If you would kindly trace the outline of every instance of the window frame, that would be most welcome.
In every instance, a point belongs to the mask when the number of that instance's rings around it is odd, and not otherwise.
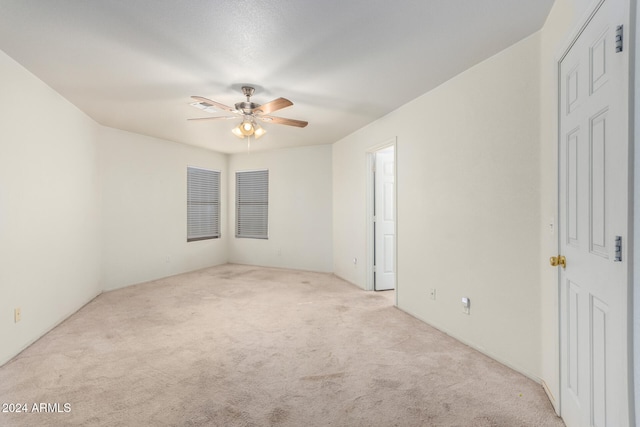
[[[254,169],[252,170],[235,171],[235,238],[241,238],[269,240],[269,169]],[[244,178],[245,182],[241,182]]]
[[[217,239],[221,237],[220,215],[221,209],[221,171],[217,170],[193,166],[187,166],[187,242]],[[210,198],[203,200],[196,200],[203,196],[202,192],[210,191],[214,192]],[[213,217],[207,217],[207,211],[206,206],[213,206],[213,210],[210,213]],[[203,181],[203,176],[209,175],[211,182]],[[209,227],[213,227],[206,232],[197,233],[195,230],[205,230]],[[197,184],[203,184],[198,188],[193,187]],[[199,180],[194,174],[200,174]],[[211,224],[205,224],[209,220]]]

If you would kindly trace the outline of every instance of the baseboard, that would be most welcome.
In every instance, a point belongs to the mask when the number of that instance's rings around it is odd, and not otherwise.
[[[288,267],[284,266],[265,265],[257,264],[251,264],[239,262],[233,262],[229,261],[229,262],[219,265],[235,265],[249,267],[270,268],[268,269],[285,270],[303,272],[323,274],[335,274],[331,271],[313,270],[301,268]],[[205,268],[210,268],[209,266]]]
[[[361,286],[345,278],[334,272],[335,273],[330,273],[334,276],[339,279],[349,284],[350,285],[354,286],[361,290],[363,290],[369,292],[368,290]]]
[[[91,297],[83,304],[78,308],[62,316],[57,320],[49,327],[45,327],[43,331],[35,336],[32,340],[27,341],[16,353],[0,361],[0,368],[15,358],[45,335],[55,328],[70,317],[79,311],[96,298],[104,292],[100,291]]]
[[[475,344],[457,336],[441,326],[434,324],[415,314],[403,309],[396,304],[396,308],[405,313],[436,329],[460,342],[465,345],[485,355],[507,367],[523,375],[537,383],[542,385],[542,379],[534,374],[499,357],[486,350],[475,345]]]
[[[544,380],[541,380],[542,387],[545,392],[557,415],[560,416],[559,407],[557,403],[557,401],[550,388]]]

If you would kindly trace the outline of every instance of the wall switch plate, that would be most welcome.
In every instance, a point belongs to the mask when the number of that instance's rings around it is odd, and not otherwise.
[[[434,300],[436,300],[436,290],[437,289],[433,288],[431,289],[430,290],[430,294],[429,294],[431,299]]]
[[[14,319],[15,323],[19,322],[21,319],[21,309],[19,308],[15,308],[14,313]]]

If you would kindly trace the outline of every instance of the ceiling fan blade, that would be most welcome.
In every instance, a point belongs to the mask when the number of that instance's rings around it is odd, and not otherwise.
[[[261,120],[270,123],[287,125],[292,126],[303,128],[307,126],[309,122],[298,120],[285,118],[273,116],[267,116],[261,115],[263,116],[256,116]]]
[[[294,105],[291,101],[285,98],[280,97],[267,103],[260,106],[254,111],[257,114],[266,114]]]
[[[197,96],[191,96],[191,98],[196,100],[205,105],[206,106],[212,106],[216,108],[221,110],[226,111],[233,113],[237,113],[235,109],[226,105],[220,103],[203,97]]]
[[[216,116],[214,117],[194,118],[190,118],[186,120],[192,121],[207,120],[220,120],[237,119],[237,117],[229,116]]]

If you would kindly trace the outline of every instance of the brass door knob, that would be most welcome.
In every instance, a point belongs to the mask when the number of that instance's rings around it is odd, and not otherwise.
[[[559,256],[554,256],[550,257],[550,265],[554,267],[559,266],[563,267],[561,268],[566,268],[566,258],[561,255],[557,255]]]

